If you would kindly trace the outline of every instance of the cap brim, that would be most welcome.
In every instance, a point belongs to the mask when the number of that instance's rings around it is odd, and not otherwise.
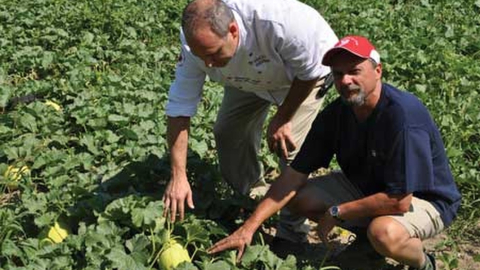
[[[337,47],[329,50],[324,56],[322,60],[322,65],[329,66],[333,65],[332,64],[332,61],[335,56],[342,51],[345,51],[350,53],[351,54],[363,59],[367,59],[369,58],[354,52],[347,48],[343,47]]]

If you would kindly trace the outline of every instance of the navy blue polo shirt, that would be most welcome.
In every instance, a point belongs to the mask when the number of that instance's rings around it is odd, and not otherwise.
[[[431,202],[440,213],[445,226],[450,225],[455,216],[460,203],[461,196],[452,177],[444,147],[439,131],[425,106],[413,95],[407,92],[401,91],[388,84],[383,84],[380,99],[371,115],[363,123],[357,120],[351,107],[347,105],[339,98],[330,104],[317,116],[300,151],[290,166],[298,172],[308,174],[321,167],[327,168],[335,154],[338,163],[346,177],[367,196],[380,192],[384,192],[388,194],[405,194],[412,193],[417,197]]]

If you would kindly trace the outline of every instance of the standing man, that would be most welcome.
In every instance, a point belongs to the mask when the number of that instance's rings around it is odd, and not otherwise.
[[[278,108],[268,126],[267,139],[270,150],[281,157],[283,169],[296,154],[321,106],[324,87],[323,77],[330,73],[330,69],[320,64],[323,54],[336,43],[338,39],[326,21],[312,8],[295,0],[194,0],[183,10],[181,38],[182,47],[180,60],[177,64],[176,77],[170,89],[166,113],[168,117],[168,137],[171,159],[171,178],[164,195],[165,213],[175,222],[177,212],[183,220],[186,201],[190,209],[194,207],[191,188],[187,179],[186,166],[188,138],[190,119],[196,112],[206,76],[224,85],[225,90],[223,99],[214,128],[214,132],[222,177],[238,192],[247,195],[253,186],[263,181],[262,167],[258,159],[264,121],[272,104]],[[303,220],[282,215],[276,236],[296,242],[305,241],[307,231],[301,231]]]
[[[432,255],[424,253],[422,240],[434,236],[451,224],[456,215],[461,198],[453,179],[439,131],[424,105],[413,95],[381,82],[382,68],[378,52],[366,38],[358,36],[346,36],[323,56],[323,64],[331,66],[335,85],[340,97],[326,107],[316,119],[300,151],[292,163],[273,184],[251,217],[233,234],[217,243],[210,250],[211,254],[229,248],[237,248],[241,257],[245,246],[251,242],[252,236],[262,222],[288,203],[288,207],[296,213],[300,213],[319,224],[318,232],[324,243],[328,243],[327,236],[335,225],[346,227],[365,227],[369,241],[377,252],[416,269],[428,270],[435,269],[435,261]],[[342,171],[306,181],[309,174],[320,167],[328,167],[334,154]]]

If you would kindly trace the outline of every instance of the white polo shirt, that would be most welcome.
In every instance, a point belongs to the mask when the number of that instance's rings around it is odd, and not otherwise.
[[[211,80],[244,91],[253,92],[258,96],[273,103],[281,103],[286,96],[295,77],[301,80],[309,80],[321,77],[331,71],[328,67],[321,65],[321,60],[325,52],[337,42],[338,38],[328,24],[317,11],[305,4],[294,0],[224,0],[232,10],[239,27],[239,44],[233,57],[225,67],[218,68],[214,67],[208,68],[202,60],[192,54],[182,31],[180,35],[182,46],[180,59],[176,66],[175,79],[170,88],[166,112],[167,116],[193,116],[197,110],[206,76],[208,75]]]

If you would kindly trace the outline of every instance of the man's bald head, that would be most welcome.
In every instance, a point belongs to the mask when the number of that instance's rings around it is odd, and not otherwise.
[[[185,7],[182,16],[182,28],[187,40],[193,38],[198,30],[203,27],[208,27],[217,35],[222,38],[226,36],[229,32],[229,25],[234,21],[234,17],[233,13],[227,5],[222,0],[194,0]]]

